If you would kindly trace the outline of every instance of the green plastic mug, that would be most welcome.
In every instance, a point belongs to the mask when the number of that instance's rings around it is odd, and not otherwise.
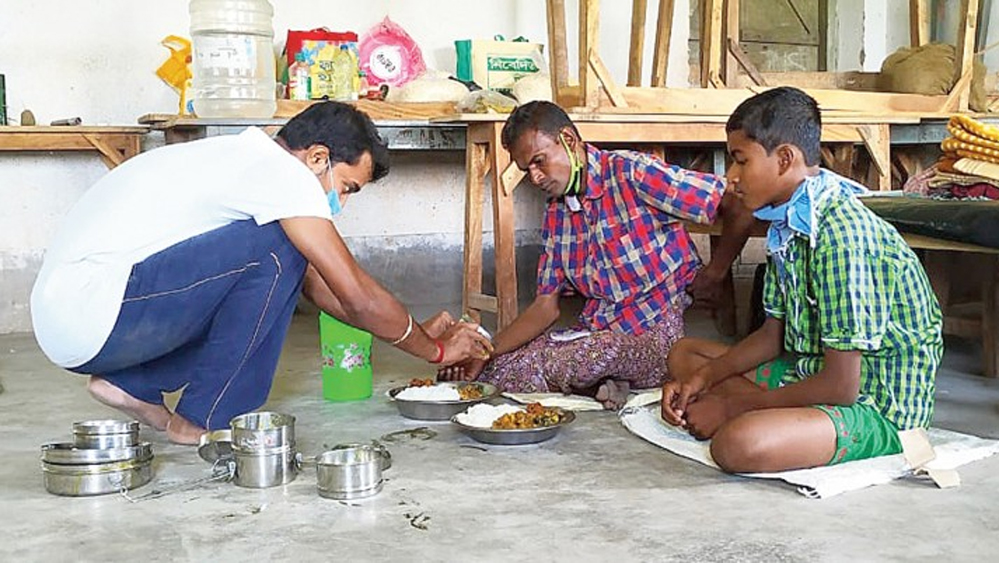
[[[372,335],[321,312],[320,317],[320,334],[322,358],[322,393],[326,400],[342,402],[367,399],[372,396],[373,378],[371,358]]]

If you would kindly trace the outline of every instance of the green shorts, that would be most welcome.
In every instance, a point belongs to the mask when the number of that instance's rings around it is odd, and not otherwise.
[[[897,427],[883,416],[876,407],[862,403],[856,403],[850,406],[824,405],[816,405],[812,407],[825,412],[831,420],[836,430],[837,442],[835,454],[826,465],[833,465],[851,461],[901,453],[902,449]],[[758,366],[755,375],[755,383],[764,389],[771,390],[798,380],[794,372],[794,360],[790,358],[779,358]]]

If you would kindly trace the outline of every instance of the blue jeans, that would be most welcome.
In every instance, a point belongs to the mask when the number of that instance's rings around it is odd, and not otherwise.
[[[137,399],[162,405],[164,393],[184,388],[176,413],[193,423],[210,430],[228,427],[230,418],[259,408],[267,399],[281,350],[302,285],[307,262],[291,243],[277,221],[260,227],[253,220],[243,220],[183,241],[147,258],[133,267],[117,321],[109,338],[96,357],[71,371],[98,375]]]

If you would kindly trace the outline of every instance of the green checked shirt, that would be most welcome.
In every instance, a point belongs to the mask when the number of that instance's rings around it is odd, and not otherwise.
[[[920,262],[893,226],[876,216],[834,175],[824,170],[831,178],[812,194],[812,238],[796,232],[781,254],[770,256],[765,278],[764,306],[768,315],[785,321],[784,348],[797,357],[795,378],[803,379],[822,369],[824,349],[863,351],[859,402],[873,406],[901,430],[928,426],[933,414],[935,377],[943,352],[941,311]]]

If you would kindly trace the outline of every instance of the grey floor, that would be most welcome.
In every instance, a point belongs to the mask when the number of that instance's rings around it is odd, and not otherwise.
[[[348,503],[326,500],[316,495],[314,473],[307,468],[288,486],[262,490],[241,489],[230,483],[212,483],[133,504],[118,495],[90,498],[60,498],[44,492],[39,464],[39,445],[68,439],[72,421],[115,415],[86,396],[83,379],[49,365],[30,334],[0,335],[0,523],[0,561],[278,560],[437,561],[571,560],[612,561],[991,561],[999,547],[999,456],[961,468],[962,487],[940,491],[921,481],[904,480],[824,500],[808,500],[786,485],[729,476],[674,456],[630,435],[612,413],[584,413],[556,439],[536,446],[482,447],[443,423],[428,424],[437,435],[427,440],[405,437],[388,444],[395,459],[383,492],[373,499]],[[365,402],[338,404],[324,402],[320,396],[318,334],[312,315],[297,315],[266,407],[296,415],[299,450],[310,455],[338,443],[376,438],[395,431],[428,425],[402,419],[382,393],[414,376],[431,376],[429,366],[382,345],[375,347],[375,396]],[[950,341],[940,377],[935,425],[999,439],[999,383],[976,376],[978,353],[974,342]],[[192,449],[168,444],[162,434],[143,429],[143,437],[154,444],[156,474],[153,483],[132,493],[166,490],[207,476],[209,468]],[[711,336],[711,322],[695,313],[691,333]]]

